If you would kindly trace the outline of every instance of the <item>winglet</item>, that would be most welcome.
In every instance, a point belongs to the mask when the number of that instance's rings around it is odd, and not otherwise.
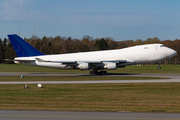
[[[27,57],[36,56],[45,55],[39,51],[24,40],[17,35],[15,34],[11,34],[13,35],[8,35],[9,38],[13,46],[13,47],[15,50],[18,57]]]

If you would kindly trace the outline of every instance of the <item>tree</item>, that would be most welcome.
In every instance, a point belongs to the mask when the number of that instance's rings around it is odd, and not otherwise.
[[[159,43],[160,43],[160,40],[156,37],[153,38],[146,38],[148,39],[143,42],[146,44]]]
[[[16,57],[16,54],[14,49],[11,43],[8,43],[7,48],[6,46],[6,51],[5,58],[12,59]],[[11,64],[15,63],[12,61],[6,61],[6,63]]]
[[[94,45],[95,50],[107,50],[108,48],[108,46],[105,40],[104,39],[104,38],[101,39],[96,41]]]
[[[4,55],[3,50],[3,46],[1,38],[0,41],[0,63],[2,63],[3,59],[3,53]]]
[[[133,42],[133,45],[142,45],[143,43],[144,42],[140,39],[137,39],[137,40]]]
[[[91,47],[90,41],[89,38],[91,37],[87,36],[84,36],[81,42],[81,47],[80,45],[81,49],[81,52],[90,51]]]

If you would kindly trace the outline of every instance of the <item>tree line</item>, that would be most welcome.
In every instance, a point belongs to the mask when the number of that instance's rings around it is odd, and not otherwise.
[[[90,36],[85,35],[81,40],[77,39],[73,39],[70,37],[65,37],[57,36],[53,38],[54,37],[48,37],[44,36],[43,38],[39,38],[36,36],[31,36],[33,37],[27,39],[25,38],[23,39],[33,46],[45,54],[56,54],[73,53],[80,52],[95,51],[104,50],[119,49],[137,45],[149,44],[156,43],[161,43],[168,47],[169,47],[177,51],[177,55],[170,59],[162,61],[163,64],[180,64],[180,39],[176,39],[172,41],[170,40],[166,40],[162,41],[157,38],[158,37],[152,38],[147,38],[147,40],[144,40],[138,39],[134,41],[135,40],[116,41],[111,38],[107,37],[108,38],[103,38],[99,39],[99,38],[94,39]],[[8,41],[10,40],[5,38],[4,40],[0,39],[0,63],[12,63],[14,62],[9,62],[3,60],[5,59],[12,59],[16,57],[18,57],[17,56],[10,41]]]

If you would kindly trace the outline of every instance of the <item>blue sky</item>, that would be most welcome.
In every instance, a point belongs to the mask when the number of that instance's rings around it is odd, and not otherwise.
[[[18,34],[20,29],[20,35],[23,39],[24,37],[29,38],[33,35],[34,31],[34,26],[36,31],[35,33],[38,37],[42,38],[43,36],[52,37],[60,36],[67,37],[82,39],[83,36],[88,35],[94,38],[110,37],[117,41],[126,40],[133,40],[140,39],[145,40],[148,38],[158,37],[161,40],[171,40],[180,39],[180,11],[179,7],[180,3],[180,0],[0,0],[0,38],[4,39],[6,37],[7,39],[7,34]]]

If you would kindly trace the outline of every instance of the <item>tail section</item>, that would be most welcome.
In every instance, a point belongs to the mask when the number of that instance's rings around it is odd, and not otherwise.
[[[13,47],[15,50],[18,57],[27,57],[36,56],[45,55],[39,51],[24,40],[17,35],[15,34],[11,34],[13,35],[8,35],[9,38],[13,46]]]

